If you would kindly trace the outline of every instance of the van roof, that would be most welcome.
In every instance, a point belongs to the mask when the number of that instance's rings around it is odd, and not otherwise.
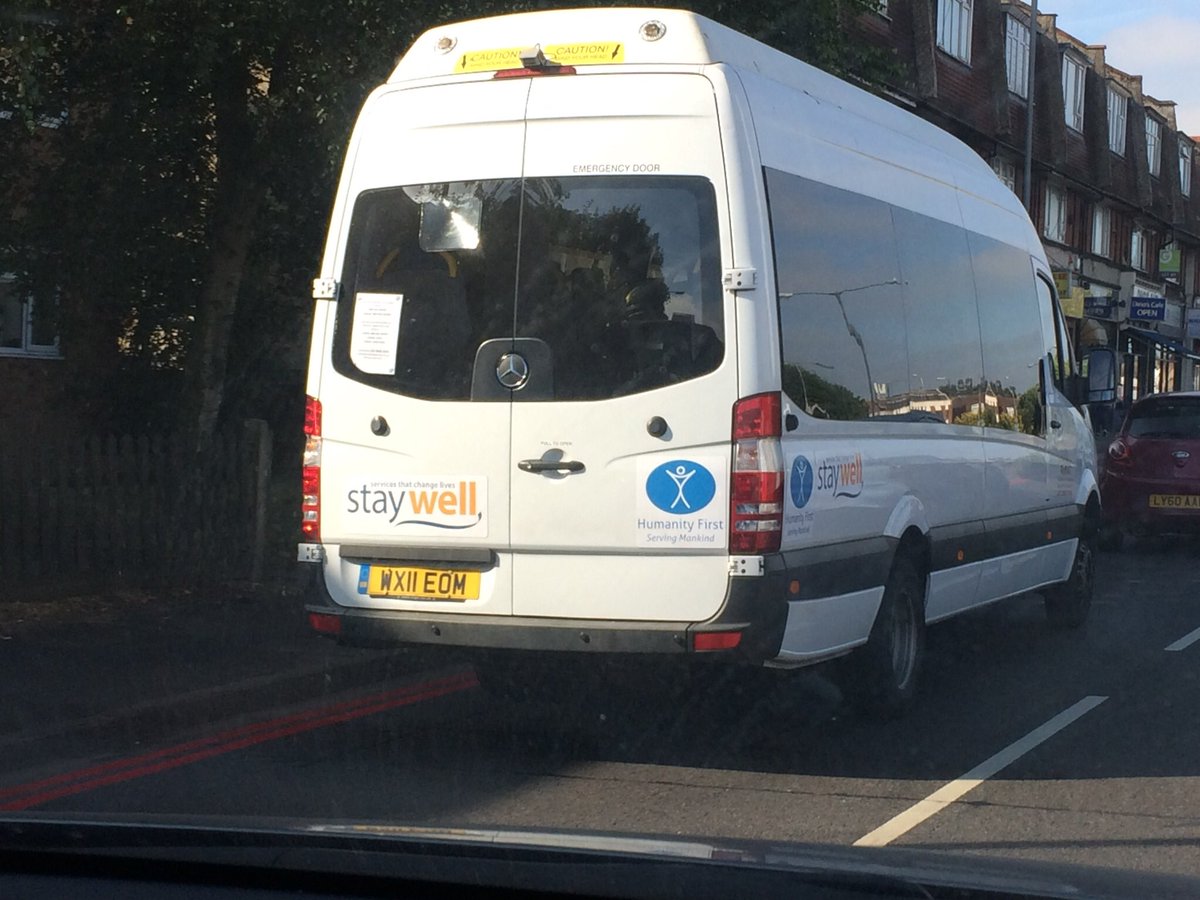
[[[399,61],[388,81],[390,85],[418,80],[444,80],[458,75],[473,79],[492,78],[495,71],[522,68],[524,51],[538,48],[549,62],[597,72],[615,66],[642,71],[692,69],[718,64],[758,76],[808,96],[828,113],[822,140],[921,174],[983,199],[1027,224],[1028,220],[1019,200],[997,177],[977,153],[949,133],[889,101],[694,12],[674,9],[625,7],[535,11],[441,25],[422,34]],[[1028,226],[1029,233],[1021,243],[1040,256],[1040,242]],[[759,124],[762,139],[774,127],[768,119]],[[902,152],[905,147],[921,149],[915,154]]]
[[[660,64],[697,66],[721,62],[756,68],[755,60],[763,51],[776,52],[748,37],[693,12],[671,9],[625,7],[535,11],[473,20],[434,27],[420,36],[400,59],[388,83],[417,79],[521,67],[519,51],[540,45],[549,61],[565,65]]]
[[[979,164],[979,157],[946,132],[879,97],[730,28],[695,13],[678,9],[623,7],[536,11],[472,20],[435,27],[422,34],[398,62],[387,83],[472,74],[477,78],[496,71],[522,67],[521,51],[538,47],[550,62],[579,67],[624,66],[696,67],[719,64],[753,72],[833,105],[884,128],[906,135],[962,161],[969,153],[973,165]]]

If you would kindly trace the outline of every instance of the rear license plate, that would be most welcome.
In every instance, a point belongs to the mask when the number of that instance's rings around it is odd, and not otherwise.
[[[480,573],[473,571],[430,569],[426,568],[373,565],[369,567],[365,593],[373,597],[405,598],[462,601],[478,599],[480,588]]]
[[[1200,510],[1200,495],[1162,494],[1149,494],[1149,506],[1152,508]]]

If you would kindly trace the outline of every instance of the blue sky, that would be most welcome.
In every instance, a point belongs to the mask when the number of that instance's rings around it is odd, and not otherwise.
[[[1057,13],[1059,28],[1090,44],[1107,45],[1106,58],[1109,64],[1132,74],[1142,74],[1144,92],[1157,99],[1175,101],[1179,129],[1193,136],[1200,135],[1200,0],[1149,0],[1142,2],[1127,0],[1039,0],[1039,14]]]

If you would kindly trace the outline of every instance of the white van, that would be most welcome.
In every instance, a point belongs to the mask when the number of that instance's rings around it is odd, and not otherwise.
[[[622,8],[527,13],[449,25],[424,33],[365,104],[349,146],[318,280],[308,384],[301,560],[320,566],[309,611],[312,627],[350,643],[390,642],[574,653],[702,654],[786,668],[856,653],[862,698],[893,710],[912,698],[927,624],[1020,593],[1042,589],[1051,621],[1078,626],[1090,606],[1093,536],[1099,512],[1093,437],[1072,400],[1076,371],[1040,242],[1019,201],[968,146],[891,104],[701,16],[675,10]]]

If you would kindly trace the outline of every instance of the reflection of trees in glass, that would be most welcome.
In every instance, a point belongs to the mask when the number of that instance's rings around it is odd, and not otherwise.
[[[954,419],[954,424],[969,425],[980,425],[1014,431],[1019,430],[1017,418],[1011,414],[999,412],[991,407],[985,406],[982,412],[974,411],[969,411],[961,414]]]
[[[1018,400],[1017,411],[1021,431],[1028,434],[1035,434],[1039,432],[1040,406],[1040,389],[1038,385],[1034,385],[1024,392]]]
[[[800,399],[806,412],[816,417],[843,420],[867,419],[869,408],[868,403],[848,389],[825,379],[814,372],[785,362],[782,372],[782,387],[790,397]]]

